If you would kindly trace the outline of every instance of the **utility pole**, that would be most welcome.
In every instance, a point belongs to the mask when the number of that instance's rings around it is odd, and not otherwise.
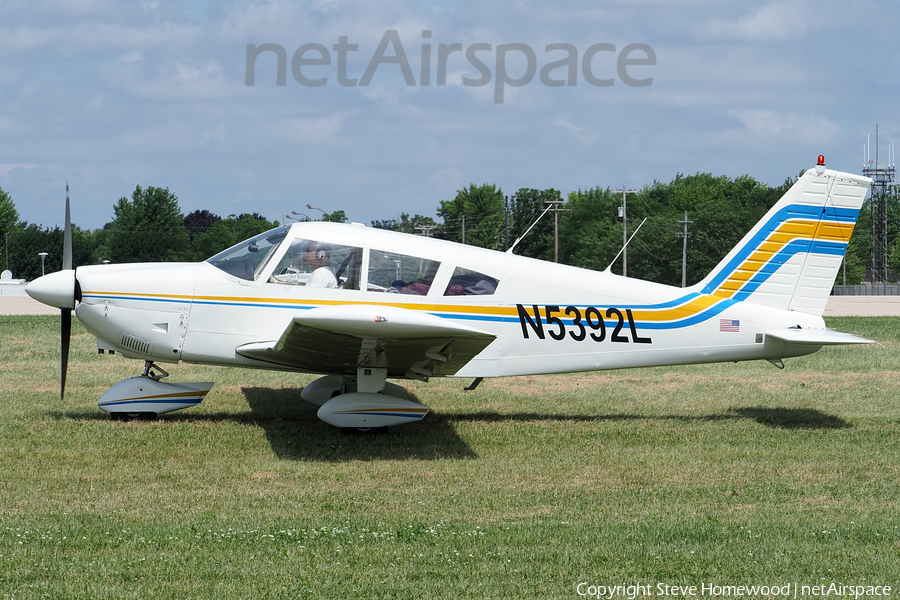
[[[462,244],[466,244],[466,234],[465,236],[466,231],[465,222],[466,218],[465,215],[462,215]]]
[[[436,227],[437,226],[431,225],[424,225],[420,226],[416,226],[415,229],[420,230],[422,231],[424,236],[426,237],[430,237],[430,231]]]
[[[507,194],[505,197],[505,230],[504,247],[504,251],[508,250],[509,246],[509,198]]]
[[[683,237],[683,249],[682,272],[682,288],[686,288],[686,256],[688,233],[687,226],[694,222],[687,220],[688,215],[687,211],[684,211],[684,220],[677,222],[683,224],[683,233],[681,234]]]
[[[545,200],[544,203],[551,206],[548,210],[554,214],[554,262],[558,262],[558,214],[561,212],[570,212],[572,209],[564,208],[560,208],[561,205],[565,205],[567,202],[559,198],[555,200]]]
[[[627,277],[627,245],[628,241],[627,230],[627,210],[626,199],[628,193],[637,193],[637,190],[629,190],[623,185],[622,196],[622,205],[620,208],[620,216],[623,220],[623,250],[622,254],[623,258],[623,271],[622,273],[623,277]]]

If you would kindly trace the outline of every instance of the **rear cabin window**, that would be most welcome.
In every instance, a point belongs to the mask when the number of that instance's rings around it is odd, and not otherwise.
[[[475,295],[493,295],[499,283],[497,279],[473,270],[457,267],[454,272],[447,287],[444,292],[444,296]]]
[[[411,295],[426,295],[429,291],[441,262],[418,257],[373,249],[370,253],[368,275],[368,290]]]

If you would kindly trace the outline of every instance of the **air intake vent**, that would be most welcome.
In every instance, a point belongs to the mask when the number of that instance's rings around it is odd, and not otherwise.
[[[120,339],[120,345],[124,348],[138,354],[145,355],[150,355],[153,345],[154,344],[123,332]]]

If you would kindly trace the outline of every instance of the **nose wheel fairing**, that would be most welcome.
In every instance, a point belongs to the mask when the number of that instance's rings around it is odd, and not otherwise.
[[[131,417],[153,416],[199,405],[215,383],[211,382],[170,383],[159,380],[169,374],[149,361],[145,365],[144,374],[123,380],[105,392],[98,401],[99,408],[114,415],[123,415]]]

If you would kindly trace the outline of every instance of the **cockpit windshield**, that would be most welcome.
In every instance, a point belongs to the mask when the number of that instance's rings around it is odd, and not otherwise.
[[[238,278],[250,281],[256,280],[275,251],[288,233],[288,227],[280,227],[263,233],[219,253],[207,260],[212,265]]]

